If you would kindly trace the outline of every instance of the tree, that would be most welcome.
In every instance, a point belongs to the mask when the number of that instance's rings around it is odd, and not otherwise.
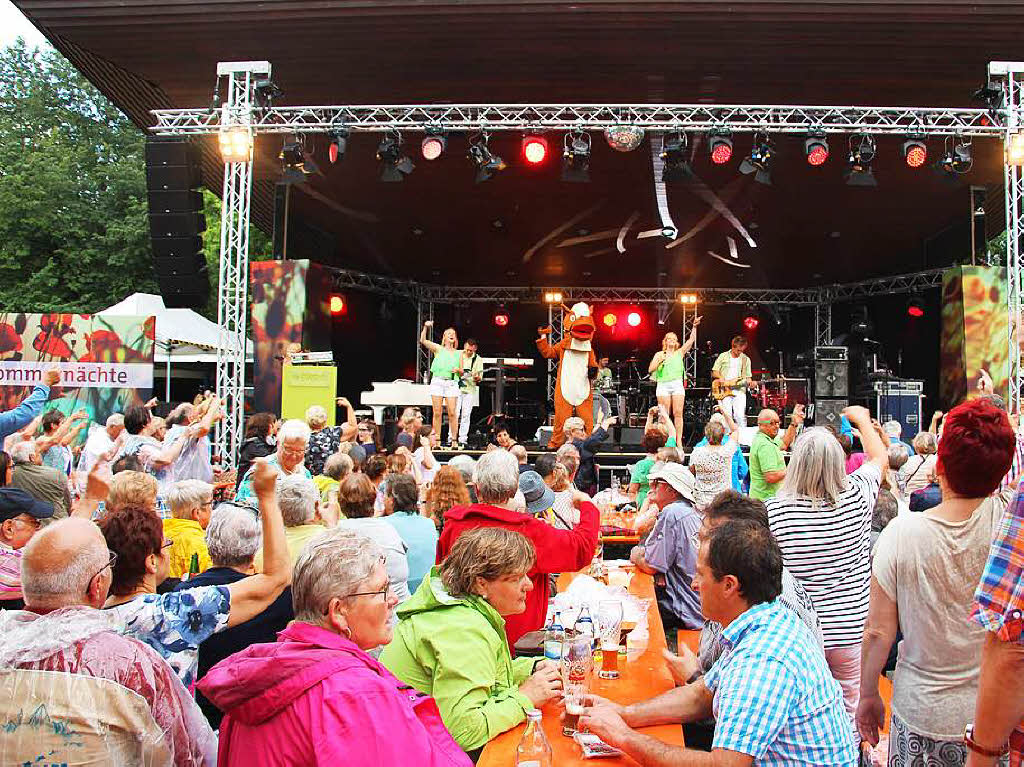
[[[147,216],[144,133],[100,93],[61,54],[51,48],[33,49],[20,39],[0,52],[0,310],[95,312],[136,292],[159,292],[154,274]],[[213,295],[204,313],[216,321],[216,295],[218,275],[220,200],[207,191],[203,200],[209,226],[204,241]],[[252,253],[262,256],[271,251],[266,237],[254,229],[250,237]]]

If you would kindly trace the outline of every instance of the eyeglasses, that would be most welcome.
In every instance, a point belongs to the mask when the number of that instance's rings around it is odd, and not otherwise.
[[[346,595],[346,599],[348,597],[362,596],[365,595],[367,596],[382,595],[385,601],[387,601],[390,589],[390,581],[388,580],[382,590],[363,592],[356,592]]]
[[[110,568],[111,572],[112,572],[118,558],[117,553],[108,549],[108,553],[109,557],[107,563],[89,579],[90,583],[95,578],[103,573],[106,569]]]

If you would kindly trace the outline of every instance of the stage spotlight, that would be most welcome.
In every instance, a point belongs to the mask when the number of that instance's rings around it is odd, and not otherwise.
[[[380,177],[381,182],[402,182],[405,176],[411,173],[415,167],[409,157],[402,154],[402,142],[400,134],[396,133],[392,135],[385,135],[378,146],[376,157],[381,164]]]
[[[484,132],[470,146],[468,153],[469,157],[477,167],[476,184],[490,179],[495,174],[505,169],[507,165],[503,159],[490,151],[488,145],[488,136]]]
[[[617,323],[618,319],[616,315],[612,312],[608,312],[603,315],[602,321],[604,325],[609,328],[614,327]]]
[[[630,312],[627,317],[627,323],[632,327],[638,327],[642,322],[642,316],[637,312]]]
[[[335,294],[330,296],[329,307],[330,314],[333,316],[338,316],[344,314],[346,310],[346,304],[343,296],[341,295]]]
[[[924,302],[919,299],[914,298],[909,301],[907,307],[907,314],[912,318],[922,318],[925,314]]]
[[[698,295],[691,293],[681,293],[678,298],[680,303],[686,305],[694,305],[698,303]]]
[[[685,180],[689,174],[688,164],[686,154],[687,142],[687,135],[681,131],[665,136],[661,153],[661,159],[665,162],[662,174],[662,181],[668,183]]]
[[[643,140],[644,134],[644,129],[637,126],[627,125],[620,125],[607,128],[604,133],[606,140],[610,147],[619,152],[627,152],[635,150]]]
[[[563,296],[561,292],[555,291],[548,291],[544,293],[544,302],[550,304],[559,304],[563,301]]]
[[[282,162],[282,168],[281,183],[288,184],[301,184],[306,182],[306,176],[318,170],[304,149],[302,137],[297,136],[285,140],[278,157]]]
[[[759,319],[756,315],[752,313],[748,313],[743,320],[743,325],[747,330],[752,331],[757,329],[759,325]]]
[[[712,131],[709,135],[709,152],[712,163],[719,165],[727,164],[732,158],[733,152],[733,143],[730,135],[728,131]]]
[[[744,174],[755,174],[755,181],[765,185],[771,185],[770,167],[774,154],[774,146],[766,133],[760,132],[755,133],[750,153],[742,162],[739,167],[739,171]]]
[[[257,106],[265,108],[269,108],[274,100],[282,96],[283,92],[274,82],[266,78],[253,81],[254,100]]]
[[[220,132],[218,138],[223,161],[227,163],[250,162],[252,155],[252,137],[248,129],[243,127],[230,127]]]
[[[424,159],[430,161],[438,159],[443,153],[446,147],[446,138],[441,130],[437,129],[428,129],[424,138],[421,143],[421,153]]]
[[[827,140],[824,134],[811,134],[805,139],[804,146],[807,163],[812,166],[818,166],[822,165],[827,161],[829,154],[829,148]]]
[[[844,175],[847,185],[856,186],[877,187],[877,182],[872,172],[871,165],[877,153],[877,146],[874,138],[867,134],[856,134],[850,137],[848,161],[849,166]]]
[[[531,134],[523,136],[522,143],[522,154],[528,164],[535,165],[540,164],[546,159],[548,150],[548,142],[543,136]]]
[[[902,144],[901,153],[908,167],[915,168],[923,166],[927,159],[927,147],[924,141],[917,138],[910,138]]]
[[[347,150],[347,143],[350,132],[346,127],[341,127],[331,131],[328,135],[330,140],[328,151],[329,163],[334,164],[343,159]]]
[[[973,165],[972,151],[970,143],[958,137],[953,144],[947,138],[944,154],[938,164],[942,171],[950,175],[963,174],[969,172]]]
[[[504,327],[508,326],[510,320],[509,313],[502,311],[498,311],[494,316],[494,324],[499,327]]]
[[[566,182],[585,183],[590,181],[589,166],[591,147],[591,138],[589,134],[584,132],[566,133],[563,143],[563,159],[561,179]]]
[[[1024,165],[1024,131],[1018,131],[1018,132],[1010,134],[1006,144],[1006,163],[1013,166],[1020,166]]]

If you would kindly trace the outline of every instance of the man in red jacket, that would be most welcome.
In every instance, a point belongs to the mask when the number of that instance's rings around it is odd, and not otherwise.
[[[517,459],[505,450],[495,450],[482,456],[477,463],[475,477],[479,503],[451,508],[444,516],[444,525],[437,549],[437,563],[442,562],[458,537],[463,531],[486,526],[500,527],[524,534],[535,545],[536,561],[529,575],[534,587],[527,595],[526,608],[522,614],[507,616],[505,626],[510,648],[524,634],[542,628],[545,620],[549,593],[548,574],[580,570],[592,561],[598,541],[599,529],[599,512],[595,505],[579,496],[574,501],[580,509],[580,523],[572,530],[556,529],[545,522],[513,507],[512,500],[519,486],[519,472]]]

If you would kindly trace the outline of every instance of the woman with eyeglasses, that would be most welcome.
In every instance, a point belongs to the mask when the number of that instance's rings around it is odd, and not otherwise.
[[[104,607],[113,614],[123,633],[149,645],[163,657],[187,687],[195,681],[199,645],[210,635],[247,621],[266,609],[288,584],[291,572],[284,527],[275,492],[277,472],[264,458],[256,460],[253,485],[258,501],[264,549],[263,572],[228,585],[208,586],[161,594],[156,591],[167,578],[170,566],[169,550],[175,542],[165,537],[161,520],[152,509],[129,505],[105,515],[98,524],[115,559],[109,596]]]
[[[366,651],[392,641],[391,615],[398,601],[390,586],[382,549],[370,539],[349,530],[334,527],[309,543],[296,562],[292,586],[295,620],[279,635],[276,643],[253,645],[214,666],[197,688],[225,713],[220,728],[218,763],[223,767],[270,767],[284,764],[381,766],[403,764],[427,767],[467,767],[472,763],[447,732],[434,701],[400,681]]]
[[[367,457],[383,450],[379,426],[373,421],[368,419],[360,422],[357,427],[356,442],[363,447]]]
[[[532,542],[521,533],[497,527],[479,527],[460,534],[446,559],[426,576],[414,596],[398,609],[399,623],[393,641],[385,648],[380,660],[400,679],[436,699],[443,720],[457,743],[474,758],[490,739],[524,721],[528,710],[540,707],[558,696],[561,685],[558,665],[531,657],[512,659],[506,637],[505,618],[526,611],[526,596],[533,586],[528,574],[537,558]]]

